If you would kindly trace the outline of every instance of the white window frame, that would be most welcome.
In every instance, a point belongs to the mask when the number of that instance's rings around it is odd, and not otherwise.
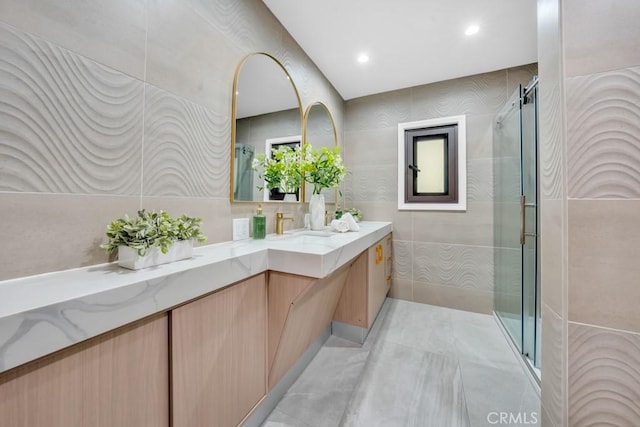
[[[398,210],[417,210],[440,211],[466,211],[467,205],[467,183],[466,140],[466,116],[464,115],[446,117],[402,123],[398,123]],[[408,166],[405,163],[405,131],[408,130],[440,126],[446,125],[457,125],[457,143],[458,203],[409,203],[405,202],[405,175]]]

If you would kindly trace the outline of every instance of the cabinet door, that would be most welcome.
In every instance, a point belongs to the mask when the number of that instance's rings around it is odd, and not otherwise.
[[[222,427],[238,425],[266,393],[266,293],[265,274],[249,279],[175,309],[171,314],[172,383],[173,423],[174,427],[191,426],[213,426]]]
[[[367,303],[368,293],[368,285],[367,280],[369,260],[369,250],[366,250],[359,255],[351,265],[349,273],[334,315],[333,320],[354,325],[364,328],[368,327],[368,323],[367,319],[368,313]]]
[[[391,235],[389,234],[358,256],[353,263],[334,316],[334,320],[365,328],[370,328],[390,288],[391,282]]]
[[[387,261],[385,254],[385,249],[386,243],[384,238],[368,249],[368,305],[367,328],[371,326],[381,306],[385,299],[389,289],[386,271]]]
[[[387,290],[391,288],[392,274],[393,255],[392,252],[392,235],[390,234],[385,237],[384,242],[385,242],[384,249],[384,255],[386,262],[385,270],[385,274],[387,282]]]
[[[4,427],[58,426],[63,427],[88,426],[168,426],[169,412],[168,320],[166,315],[143,320],[79,344],[67,349],[0,375],[0,424]]]
[[[349,272],[349,265],[341,268],[327,277],[318,280],[307,277],[275,272],[271,272],[269,280],[269,306],[270,326],[274,326],[272,320],[285,319],[281,328],[273,329],[269,339],[277,340],[275,351],[269,374],[269,388],[275,386],[303,354],[306,350],[322,333],[329,324],[335,310]],[[274,290],[282,286],[301,290],[296,296],[289,292],[279,292]],[[278,313],[282,308],[286,308],[286,314]]]

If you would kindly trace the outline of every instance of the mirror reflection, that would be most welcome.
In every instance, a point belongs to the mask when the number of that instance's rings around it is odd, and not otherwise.
[[[273,141],[285,141],[299,144],[301,140],[302,119],[303,115],[300,99],[296,87],[282,64],[268,54],[258,53],[248,56],[240,65],[235,75],[233,95],[232,147],[231,164],[231,201],[249,201],[280,200],[284,199],[284,193],[276,191],[266,194],[258,188],[264,187],[264,182],[252,168],[252,162],[258,155],[266,153],[271,154],[267,147],[273,146]]]
[[[311,144],[314,149],[322,147],[333,147],[338,144],[336,127],[331,114],[325,104],[318,102],[309,106],[305,113],[305,127],[304,129],[305,141]],[[337,199],[337,190],[332,188],[322,190],[325,197],[325,202],[330,203],[334,203]],[[313,186],[310,184],[306,184],[305,193],[305,200],[308,201],[313,193]]]
[[[260,169],[264,177],[264,189],[263,193],[264,201],[277,201],[296,202],[300,200],[300,191],[301,179],[300,174],[296,172],[300,163],[299,158],[296,154],[301,144],[301,140],[300,136],[267,139],[265,149],[268,157],[279,162],[280,167],[275,167],[273,173],[273,179],[267,179],[268,169],[261,165]],[[273,188],[267,181],[275,181]],[[291,166],[282,166],[284,165],[293,165]]]

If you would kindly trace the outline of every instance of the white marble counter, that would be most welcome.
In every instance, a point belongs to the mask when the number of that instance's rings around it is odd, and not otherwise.
[[[390,222],[362,222],[360,231],[332,235],[328,237],[299,234],[283,237],[271,235],[265,240],[245,240],[197,247],[193,258],[137,271],[126,270],[113,263],[33,276],[0,282],[0,372],[153,314],[166,311],[179,304],[267,270],[273,270],[319,278],[325,277],[392,231]]]

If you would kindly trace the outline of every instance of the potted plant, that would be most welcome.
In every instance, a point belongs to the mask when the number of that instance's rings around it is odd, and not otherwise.
[[[344,211],[344,213],[350,213],[355,220],[357,222],[361,221],[363,216],[362,211],[359,209],[355,208],[351,208]]]
[[[313,185],[313,193],[311,197],[309,206],[310,216],[310,224],[312,230],[319,230],[324,228],[325,224],[325,209],[324,196],[320,192],[325,188],[337,188],[346,175],[346,169],[340,154],[341,150],[338,146],[330,147],[322,147],[314,150],[309,143],[305,143],[302,149],[303,155],[303,159],[301,163],[301,170],[305,181]]]
[[[272,152],[271,158],[265,154],[258,154],[252,163],[252,168],[258,172],[259,177],[265,181],[265,186],[268,191],[276,189],[285,194],[285,201],[296,201],[295,194],[298,190],[302,181],[302,176],[300,168],[301,151],[299,147],[294,149],[284,144]],[[264,187],[258,185],[258,189],[262,191]]]
[[[341,219],[346,213],[350,214],[355,221],[356,223],[361,221],[363,217],[362,211],[358,208],[342,209],[338,206],[336,206],[335,217],[335,219]]]
[[[194,241],[203,242],[207,239],[200,230],[202,219],[189,217],[184,215],[178,218],[171,218],[166,211],[150,212],[143,209],[138,212],[136,217],[131,218],[127,215],[110,223],[107,228],[106,234],[109,239],[107,243],[99,245],[109,253],[118,250],[118,262],[120,266],[134,270],[184,259],[192,256]]]

